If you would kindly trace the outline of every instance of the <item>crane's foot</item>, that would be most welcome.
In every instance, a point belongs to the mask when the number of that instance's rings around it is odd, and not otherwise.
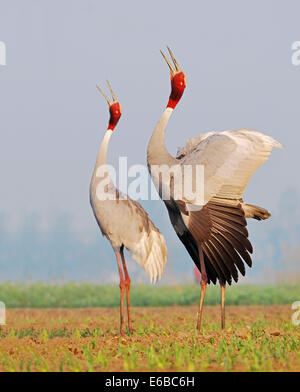
[[[120,335],[124,335],[125,334],[124,321],[124,317],[122,314],[120,317]]]
[[[129,334],[132,334],[133,333],[133,329],[131,320],[130,315],[130,311],[129,313],[128,326],[128,330]]]
[[[128,336],[132,335],[133,331],[132,327],[129,327],[128,325],[127,330],[127,334]]]

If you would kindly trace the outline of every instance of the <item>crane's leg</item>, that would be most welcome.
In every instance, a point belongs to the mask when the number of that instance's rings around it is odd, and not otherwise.
[[[205,294],[207,283],[208,279],[207,278],[206,270],[204,260],[203,252],[200,246],[198,247],[199,251],[200,262],[201,272],[201,291],[198,316],[197,326],[198,332],[200,332],[202,317],[203,305]]]
[[[226,283],[222,283],[221,286],[221,328],[224,329],[225,329],[225,291]]]
[[[120,259],[120,252],[115,252],[117,260],[118,268],[120,279],[120,334],[123,335],[124,333],[124,296],[125,282],[122,270],[122,267]]]
[[[129,333],[132,333],[131,311],[130,308],[130,286],[131,282],[127,269],[124,254],[123,247],[121,250],[121,255],[123,266],[125,277],[125,283],[127,302],[127,307],[128,321],[128,325]]]

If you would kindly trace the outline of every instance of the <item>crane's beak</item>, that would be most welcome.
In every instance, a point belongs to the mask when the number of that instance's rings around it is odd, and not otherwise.
[[[107,96],[97,84],[96,87],[101,94],[103,95],[107,102],[109,106],[112,104],[112,103],[108,97]]]
[[[170,48],[167,45],[167,48],[173,62],[174,66],[172,64],[166,56],[162,51],[160,51],[162,55],[169,67],[171,75],[173,76],[177,73],[182,72],[182,71],[177,61]]]
[[[116,96],[113,91],[111,85],[109,81],[107,81],[108,86],[113,99],[112,102],[98,85],[96,85],[96,86],[100,93],[103,95],[107,102],[110,107],[114,102],[117,102],[117,100]]]

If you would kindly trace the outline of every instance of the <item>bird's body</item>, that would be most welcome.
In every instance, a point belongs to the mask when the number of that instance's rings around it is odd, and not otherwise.
[[[200,329],[203,300],[207,283],[219,281],[222,288],[222,328],[225,322],[224,298],[226,282],[231,284],[233,278],[237,283],[238,277],[238,271],[245,276],[245,263],[251,266],[252,245],[248,239],[248,235],[246,218],[265,219],[270,216],[269,212],[263,208],[248,204],[243,201],[243,193],[251,176],[260,165],[267,160],[273,148],[282,146],[276,140],[259,132],[246,129],[225,131],[220,133],[210,132],[200,135],[187,141],[184,147],[179,149],[176,157],[171,156],[165,146],[165,134],[168,121],[183,93],[186,79],[171,51],[169,50],[175,69],[163,53],[170,68],[172,89],[168,104],[159,121],[153,133],[148,146],[148,165],[152,179],[159,193],[165,189],[170,189],[170,199],[163,199],[168,210],[171,222],[178,236],[186,248],[201,273],[202,285],[198,323]],[[184,182],[190,184],[194,190],[197,180],[196,167],[204,167],[203,178],[203,186],[201,198],[196,192],[192,198],[181,192],[181,197],[176,197],[176,187],[183,187]],[[161,177],[154,168],[162,165],[173,167],[178,166],[181,170],[181,183],[176,182],[172,174],[168,177]],[[185,172],[186,167],[192,168],[189,172]]]
[[[132,257],[140,266],[144,268],[152,282],[156,282],[162,275],[166,258],[166,251],[165,242],[163,236],[155,226],[141,205],[116,189],[111,179],[107,189],[106,195],[110,198],[106,200],[100,200],[97,196],[97,187],[101,179],[94,174],[92,179],[90,190],[90,198],[91,204],[95,217],[103,235],[109,240],[115,252],[119,251],[124,247],[129,251]]]
[[[109,175],[106,164],[108,147],[110,138],[121,114],[121,108],[113,94],[114,100],[112,104],[104,94],[109,103],[111,116],[110,122],[100,147],[90,186],[90,198],[91,206],[98,224],[102,233],[110,242],[116,255],[120,277],[121,301],[121,333],[123,333],[123,302],[124,290],[126,287],[129,328],[131,332],[130,308],[129,297],[130,279],[126,267],[124,253],[124,247],[128,250],[133,258],[143,267],[149,276],[151,281],[154,282],[161,278],[166,261],[166,247],[164,239],[162,235],[150,219],[148,215],[139,203],[131,199],[116,189]],[[121,255],[125,278],[124,278],[121,264],[120,257]]]

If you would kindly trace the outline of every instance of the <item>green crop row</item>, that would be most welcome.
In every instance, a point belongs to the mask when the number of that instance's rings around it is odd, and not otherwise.
[[[3,283],[0,287],[0,301],[4,302],[7,308],[25,307],[40,308],[51,308],[66,307],[70,308],[93,307],[114,307],[119,305],[119,287],[116,285],[100,285],[85,283],[78,284],[74,283],[70,283],[62,285],[51,285],[40,283],[29,285],[18,283],[20,284]],[[292,285],[261,286],[257,285],[243,285],[228,287],[226,291],[226,303],[229,305],[262,305],[291,304],[296,301],[300,301],[300,284]],[[199,285],[192,285],[180,286],[150,286],[144,285],[132,286],[131,293],[131,302],[132,306],[152,306],[156,307],[161,306],[180,305],[184,306],[198,304],[200,289]],[[217,286],[209,286],[206,292],[205,305],[215,305],[220,303],[220,288]]]

